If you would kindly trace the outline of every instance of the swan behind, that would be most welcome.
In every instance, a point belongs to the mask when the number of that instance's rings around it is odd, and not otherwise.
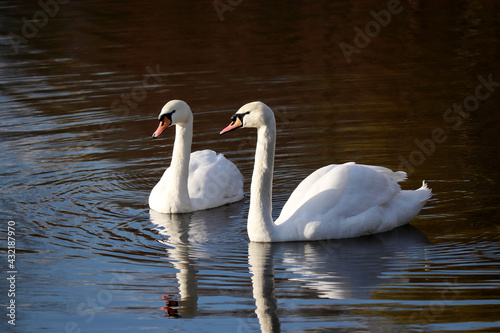
[[[193,131],[193,116],[190,108],[184,101],[172,100],[163,107],[158,118],[160,123],[152,138],[157,138],[164,130],[172,125],[176,125],[175,140],[170,167],[166,169],[163,175],[151,192],[149,198],[149,207],[155,211],[162,213],[184,213],[207,209],[238,201],[243,199],[243,177],[237,167],[221,154],[217,154],[211,150],[204,150],[191,153],[191,147]]]
[[[257,129],[257,141],[254,170],[252,178],[250,204],[247,229],[250,240],[257,242],[277,242],[334,239],[356,237],[390,230],[408,223],[416,216],[431,195],[431,191],[424,182],[420,189],[413,191],[401,190],[398,182],[407,178],[403,171],[394,172],[384,167],[363,165],[351,162],[339,165],[329,165],[317,170],[302,181],[289,198],[276,222],[272,221],[272,178],[274,163],[276,128],[274,114],[268,106],[261,102],[253,102],[242,106],[232,118],[231,124],[221,131],[221,135],[239,128],[252,127]]]

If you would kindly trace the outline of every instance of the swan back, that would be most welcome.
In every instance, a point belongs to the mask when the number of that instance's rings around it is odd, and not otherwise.
[[[425,185],[417,191],[402,191],[397,182],[403,178],[403,174],[394,172],[386,168],[355,164],[354,161],[340,165],[330,165],[319,169],[303,180],[289,198],[276,222],[277,227],[282,230],[278,233],[282,237],[306,240],[317,239],[326,239],[355,237],[379,232],[383,232],[408,223],[421,209],[432,193]]]
[[[188,189],[193,211],[207,209],[238,201],[244,198],[243,187],[243,177],[238,168],[221,154],[217,154],[211,150],[204,150],[191,153],[190,160],[189,170]]]
[[[306,214],[317,219],[335,209],[335,215],[345,217],[356,215],[371,207],[380,205],[391,200],[401,189],[395,180],[368,167],[350,162],[339,165],[329,165],[317,170],[302,181],[292,194],[282,210],[279,220],[290,218],[294,214]]]

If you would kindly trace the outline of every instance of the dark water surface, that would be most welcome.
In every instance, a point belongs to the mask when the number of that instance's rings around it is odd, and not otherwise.
[[[500,5],[495,1],[424,2],[328,1],[163,1],[131,2],[109,1],[11,1],[0,3],[1,60],[0,93],[0,199],[2,249],[8,250],[8,226],[15,227],[15,258],[2,256],[0,331],[5,332],[359,332],[500,332],[500,216],[499,212],[500,90]],[[230,116],[247,101],[262,100],[275,110],[278,126],[274,187],[274,217],[302,178],[323,165],[352,161],[408,171],[409,177],[403,188],[417,188],[425,178],[435,194],[411,225],[385,234],[355,239],[305,243],[249,244],[246,232],[248,200],[211,210],[176,216],[159,215],[149,211],[147,197],[169,162],[175,130],[169,129],[159,140],[151,140],[161,106],[170,99],[185,99],[192,107],[195,119],[194,150],[209,148],[225,154],[243,173],[248,195],[255,143],[255,131],[239,131],[220,138],[217,133],[229,123]],[[9,324],[9,303],[15,301],[15,326]],[[15,271],[15,295],[9,295],[12,288],[9,271]]]

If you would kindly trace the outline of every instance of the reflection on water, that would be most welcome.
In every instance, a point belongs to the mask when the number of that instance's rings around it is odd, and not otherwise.
[[[262,330],[368,332],[395,331],[494,331],[498,329],[499,283],[499,149],[499,40],[498,7],[493,0],[441,4],[421,1],[401,2],[402,10],[347,63],[339,43],[355,44],[356,33],[389,5],[370,1],[345,1],[283,2],[243,1],[224,13],[223,22],[211,2],[150,1],[125,4],[112,0],[59,3],[58,11],[44,19],[41,2],[3,1],[1,7],[0,33],[0,102],[0,211],[5,221],[16,221],[16,328],[0,320],[0,331],[100,332],[133,331],[258,331]],[[193,150],[209,148],[222,153],[237,165],[245,178],[245,190],[248,195],[255,144],[255,132],[220,139],[218,132],[241,105],[252,100],[264,100],[276,113],[278,133],[273,194],[275,219],[294,187],[311,172],[327,164],[351,161],[396,169],[414,167],[404,189],[417,188],[425,179],[435,194],[412,225],[393,233],[354,240],[266,245],[248,243],[246,231],[248,197],[241,203],[180,216],[158,215],[148,210],[147,196],[168,165],[173,143],[173,131],[154,141],[149,137],[157,125],[156,117],[166,100],[185,99],[194,112]],[[474,104],[479,77],[492,79],[491,93]],[[26,38],[24,24],[38,24],[36,33]],[[27,39],[15,48],[12,44],[12,33]],[[166,320],[165,311],[175,310],[174,320]],[[0,289],[8,290],[5,278],[0,280]],[[2,292],[1,306],[11,300]]]
[[[152,223],[156,226],[155,230],[166,238],[158,241],[167,246],[168,257],[177,271],[176,277],[179,285],[178,295],[167,295],[162,298],[167,302],[163,310],[170,316],[188,318],[196,316],[197,312],[198,287],[196,263],[193,257],[198,257],[199,253],[192,249],[192,244],[215,243],[224,243],[230,225],[227,220],[241,215],[242,202],[235,203],[206,211],[198,211],[187,214],[162,214],[153,210],[149,211]],[[234,230],[236,234],[240,230]]]
[[[252,277],[253,295],[256,301],[256,311],[262,332],[279,332],[280,325],[277,296],[275,290],[275,260],[284,270],[279,278],[295,284],[295,288],[305,288],[313,290],[319,298],[325,298],[335,300],[347,300],[368,299],[372,291],[384,282],[382,274],[388,270],[390,266],[399,266],[404,257],[400,258],[402,254],[411,251],[413,256],[424,257],[424,248],[428,241],[425,235],[413,227],[407,226],[385,233],[361,238],[312,242],[280,243],[273,244],[257,243],[249,243],[249,264]],[[306,306],[298,305],[296,311],[300,311],[303,306],[306,311]],[[284,297],[290,297],[291,292],[286,290]],[[367,321],[357,324],[366,327]],[[401,285],[407,281],[400,281]]]
[[[189,236],[190,230],[191,214],[160,214],[150,209],[151,222],[162,227],[161,234],[168,237],[168,243],[175,244],[174,247],[168,250],[168,255],[178,273],[176,275],[179,285],[179,292],[178,297],[171,295],[166,295],[162,298],[166,301],[166,306],[161,309],[165,310],[167,315],[177,317],[194,317],[197,312],[197,302],[198,298],[197,287],[196,270],[195,265],[189,245]],[[196,227],[192,228],[197,230],[193,234],[205,237],[207,229],[205,224],[202,228]]]
[[[261,243],[248,243],[248,263],[252,284],[252,294],[255,300],[257,316],[261,332],[276,332],[280,330],[280,322],[278,312],[278,297],[295,298],[295,293],[301,293],[300,289],[312,290],[319,298],[338,300],[358,300],[369,299],[372,291],[385,282],[383,274],[393,267],[399,267],[406,261],[409,252],[413,258],[425,258],[425,248],[430,242],[423,233],[410,225],[386,233],[353,239],[335,240],[315,242],[300,242],[269,244]],[[197,252],[197,245],[208,242],[224,243],[223,235],[218,228],[223,226],[221,216],[232,216],[241,212],[241,202],[210,211],[200,211],[189,214],[161,214],[150,210],[151,220],[158,231],[165,239],[159,241],[167,246],[168,257],[177,271],[175,275],[178,285],[178,293],[163,296],[166,305],[162,308],[170,317],[192,318],[198,315],[198,290],[199,286],[197,262],[203,255]],[[277,296],[275,266],[280,270],[278,276],[282,290]],[[254,327],[253,319],[242,323],[243,327]],[[293,311],[300,311],[308,305],[297,305]],[[406,284],[408,280],[402,279],[397,284]]]

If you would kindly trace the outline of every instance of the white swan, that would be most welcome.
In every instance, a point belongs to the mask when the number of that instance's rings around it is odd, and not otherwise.
[[[274,242],[316,240],[347,238],[387,231],[410,222],[418,213],[432,194],[424,182],[422,187],[415,191],[401,190],[397,182],[406,179],[406,172],[395,172],[383,167],[356,164],[352,162],[339,165],[329,165],[315,171],[300,183],[284,206],[276,222],[272,221],[272,182],[274,162],[276,127],[274,115],[271,109],[262,102],[252,102],[241,107],[231,118],[232,123],[221,131],[221,135],[241,127],[257,128],[257,142],[254,169],[252,179],[249,211],[247,229],[250,240],[257,242]]]
[[[163,175],[151,192],[149,198],[149,207],[155,211],[162,213],[184,213],[216,207],[243,199],[243,178],[237,167],[221,154],[217,155],[213,150],[203,150],[190,153],[192,140],[193,126],[193,116],[190,108],[184,101],[172,100],[165,104],[158,117],[160,123],[152,138],[157,138],[166,128],[172,125],[176,124],[176,134],[170,167],[166,169]]]

